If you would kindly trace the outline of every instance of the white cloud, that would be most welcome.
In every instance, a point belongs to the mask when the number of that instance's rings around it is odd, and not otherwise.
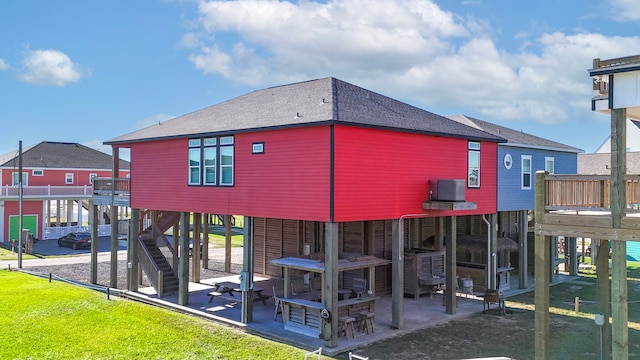
[[[428,109],[434,107],[471,109],[491,120],[533,120],[550,124],[592,115],[589,104],[591,83],[586,70],[591,67],[593,57],[609,58],[628,55],[628,49],[640,48],[640,37],[608,38],[602,35],[586,33],[545,33],[519,38],[517,33],[511,35],[522,42],[520,48],[511,52],[498,48],[492,37],[496,35],[487,20],[445,12],[434,2],[423,0],[410,1],[394,0],[330,0],[325,3],[306,1],[295,2],[246,0],[232,1],[202,1],[199,7],[200,33],[191,32],[182,39],[195,51],[188,57],[197,69],[229,80],[253,86],[280,84],[327,76],[334,76],[381,93],[423,105]],[[230,33],[235,44],[226,45]]]
[[[631,21],[640,20],[640,6],[638,6],[637,0],[610,0],[612,11],[612,19],[620,21]]]
[[[9,64],[8,64],[3,60],[5,59],[0,58],[0,71],[2,71],[6,70],[10,68]]]
[[[80,65],[73,63],[69,57],[63,52],[56,50],[33,50],[28,52],[22,63],[24,71],[19,77],[24,81],[31,84],[40,85],[51,85],[63,87],[71,83],[77,82],[82,78],[90,75],[90,72],[84,71]]]

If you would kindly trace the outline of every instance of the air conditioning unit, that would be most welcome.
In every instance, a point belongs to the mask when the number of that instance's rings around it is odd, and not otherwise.
[[[435,189],[433,189],[433,199],[436,201],[440,201],[465,202],[465,180],[461,179],[438,179],[436,183]]]

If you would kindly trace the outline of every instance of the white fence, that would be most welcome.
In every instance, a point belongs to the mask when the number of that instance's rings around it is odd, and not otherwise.
[[[91,232],[91,228],[87,226],[72,226],[68,227],[44,227],[44,234],[41,239],[57,239],[69,233],[74,232]],[[111,225],[107,224],[105,225],[98,225],[98,236],[111,236]]]

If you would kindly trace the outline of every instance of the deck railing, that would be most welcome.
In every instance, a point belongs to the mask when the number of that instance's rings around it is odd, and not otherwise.
[[[50,185],[46,186],[22,186],[22,193],[24,198],[69,198],[90,197],[92,194],[92,189],[90,185],[78,186],[55,186]],[[19,198],[19,194],[20,188],[17,186],[12,186],[6,185],[1,187],[0,188],[0,198],[10,199]]]
[[[545,208],[548,210],[581,210],[608,211],[610,207],[610,177],[606,175],[550,175],[545,176],[546,188],[546,204]],[[640,211],[640,175],[626,175],[624,178],[626,197],[626,211],[635,212]]]
[[[95,205],[101,205],[130,206],[129,200],[130,190],[130,182],[128,178],[116,178],[115,181],[111,178],[93,178],[93,184],[92,197]]]

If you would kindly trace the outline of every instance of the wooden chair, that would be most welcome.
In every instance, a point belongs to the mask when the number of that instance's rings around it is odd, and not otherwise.
[[[352,281],[352,287],[351,289],[353,294],[355,294],[355,297],[362,297],[362,296],[366,291],[366,280],[362,278],[354,278]]]
[[[276,320],[277,316],[278,313],[283,314],[283,303],[280,298],[276,292],[275,286],[272,286],[273,292],[273,296],[275,304],[274,318],[274,322]]]

